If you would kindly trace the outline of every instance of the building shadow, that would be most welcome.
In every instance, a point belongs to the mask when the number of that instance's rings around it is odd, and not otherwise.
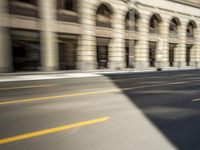
[[[140,109],[143,113],[160,131],[169,141],[175,145],[178,149],[185,150],[196,150],[200,149],[200,102],[193,102],[192,99],[197,98],[200,94],[197,92],[200,91],[200,83],[197,83],[178,85],[163,86],[142,88],[137,89],[123,90],[126,87],[137,87],[138,84],[143,81],[142,78],[144,78],[146,82],[153,82],[151,78],[147,79],[147,77],[163,77],[162,80],[169,81],[167,77],[171,76],[175,74],[180,75],[183,73],[188,73],[186,70],[181,72],[169,72],[153,73],[141,74],[115,75],[105,75],[109,77],[118,88],[122,89],[123,93],[128,97],[130,101]],[[193,71],[191,72],[200,75],[200,71]],[[156,82],[162,79],[154,79]],[[176,77],[179,81],[181,78]],[[141,79],[137,79],[139,76]],[[164,76],[166,76],[165,80]]]

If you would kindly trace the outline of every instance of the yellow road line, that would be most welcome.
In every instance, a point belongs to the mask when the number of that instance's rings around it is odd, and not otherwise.
[[[35,98],[25,99],[9,101],[0,102],[0,105],[9,104],[17,103],[28,102],[34,101],[47,100],[59,98],[69,97],[78,96],[87,95],[96,94],[110,92],[121,91],[118,89],[114,89],[112,90],[98,91],[94,92],[96,91],[92,92],[85,92],[79,93],[69,94],[61,95],[53,96],[45,97]]]
[[[93,120],[85,121],[81,122],[68,125],[62,126],[57,127],[43,130],[33,132],[24,134],[11,137],[0,139],[0,144],[4,144],[17,141],[31,138],[44,135],[58,132],[63,131],[65,130],[74,128],[83,126],[95,124],[107,121],[110,118],[108,117],[104,117],[102,118],[95,119]]]
[[[0,88],[0,91],[10,90],[19,89],[23,89],[34,88],[38,88],[45,87],[56,86],[60,84],[50,84],[48,85],[38,85],[26,86],[12,87],[4,88]]]

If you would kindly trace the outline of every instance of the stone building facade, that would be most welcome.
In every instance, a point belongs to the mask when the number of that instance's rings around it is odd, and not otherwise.
[[[0,0],[0,72],[21,71],[38,71],[71,70],[76,69],[83,70],[106,69],[116,69],[133,68],[137,69],[176,68],[200,68],[200,4],[199,0],[108,0]]]

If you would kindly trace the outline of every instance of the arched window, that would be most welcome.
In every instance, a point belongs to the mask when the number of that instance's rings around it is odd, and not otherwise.
[[[177,36],[178,32],[178,27],[180,24],[180,22],[178,18],[173,18],[170,22],[169,29],[170,35],[173,36]]]
[[[98,8],[96,14],[96,25],[102,27],[108,27],[108,28],[112,27],[112,22],[111,24],[112,20],[112,15],[113,13],[111,8],[105,4],[101,4]]]
[[[194,32],[196,27],[196,23],[194,21],[190,21],[187,26],[187,31],[186,29],[187,37],[194,37],[195,32]]]
[[[136,10],[131,10],[127,12],[125,20],[125,26],[126,30],[133,30],[137,31],[138,30],[138,26],[139,14]]]
[[[150,28],[149,29],[150,34],[151,33],[159,33],[160,31],[160,27],[161,19],[159,15],[155,14],[151,17],[149,25]]]

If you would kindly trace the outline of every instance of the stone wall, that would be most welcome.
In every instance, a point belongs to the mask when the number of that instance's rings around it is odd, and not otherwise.
[[[0,17],[10,21],[0,22],[0,39],[4,39],[0,41],[0,50],[2,58],[7,58],[5,59],[0,59],[0,72],[4,72],[11,69],[12,56],[10,56],[10,49],[8,44],[9,38],[3,38],[8,36],[8,32],[4,29],[17,29],[34,30],[40,32],[41,44],[41,69],[46,71],[59,69],[58,46],[59,39],[58,34],[64,34],[69,37],[73,35],[77,36],[77,47],[76,52],[77,56],[76,69],[87,70],[93,70],[98,68],[97,52],[98,38],[110,41],[106,44],[108,52],[108,69],[124,69],[126,62],[126,41],[136,41],[130,43],[129,46],[131,53],[133,67],[139,69],[145,69],[150,67],[149,60],[149,42],[156,42],[157,48],[156,46],[155,56],[156,60],[154,68],[164,68],[169,67],[169,44],[171,43],[176,45],[174,57],[174,67],[186,67],[186,45],[192,45],[189,67],[200,67],[200,8],[180,3],[175,3],[174,0],[153,0],[149,1],[145,0],[132,0],[128,1],[124,0],[77,0],[78,4],[78,10],[75,14],[67,11],[68,15],[74,15],[78,18],[79,22],[72,22],[64,20],[59,20],[57,17],[57,8],[54,0],[38,0],[38,6],[35,8],[40,16],[36,17],[25,16],[13,14],[9,14],[7,8],[6,0],[1,0],[0,7],[2,12]],[[105,4],[112,13],[110,17],[111,27],[102,27],[96,26],[97,10],[101,4]],[[134,31],[125,27],[125,19],[126,15],[130,9],[137,11],[140,16],[137,23],[138,25],[138,30]],[[151,34],[149,31],[149,26],[150,18],[154,15],[161,19],[159,24],[160,32]],[[178,26],[178,33],[175,38],[170,36],[169,31],[169,25],[172,18],[176,18],[180,23]],[[186,37],[186,31],[188,23],[192,21],[195,25],[195,36],[190,38]]]

